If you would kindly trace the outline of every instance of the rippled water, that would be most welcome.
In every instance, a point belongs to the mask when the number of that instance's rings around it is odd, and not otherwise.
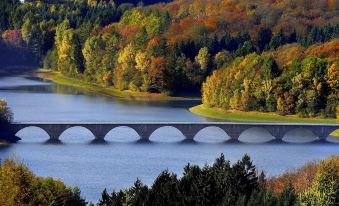
[[[80,187],[87,200],[97,201],[103,188],[118,190],[133,184],[138,176],[145,184],[151,184],[155,177],[164,169],[180,174],[185,164],[189,162],[200,165],[209,164],[222,153],[233,162],[241,158],[247,152],[260,170],[264,170],[268,175],[277,175],[284,171],[296,168],[308,161],[317,160],[334,154],[338,154],[339,144],[330,143],[320,144],[293,144],[289,143],[277,144],[250,144],[254,142],[263,142],[273,138],[263,130],[259,128],[254,128],[243,133],[240,139],[243,143],[232,144],[223,142],[227,140],[229,136],[217,128],[208,128],[198,133],[195,139],[197,143],[191,144],[179,143],[183,138],[182,134],[174,128],[162,128],[154,132],[151,137],[151,143],[145,144],[136,143],[139,137],[133,130],[123,127],[112,130],[105,138],[107,144],[92,144],[93,136],[87,129],[76,127],[64,132],[61,137],[62,144],[49,144],[45,143],[48,137],[43,131],[36,128],[28,128],[17,133],[23,139],[19,143],[8,146],[0,147],[0,159],[11,157],[21,160],[26,164],[38,175],[59,178],[68,184]],[[186,109],[200,103],[197,101],[180,101],[140,102],[132,100],[124,100],[117,98],[101,97],[79,91],[73,88],[19,77],[0,78],[0,97],[5,97],[15,114],[14,121],[210,121],[192,114]],[[296,130],[287,134],[284,140],[291,142],[305,142],[316,138],[311,132],[302,130]],[[339,141],[329,137],[330,141]]]

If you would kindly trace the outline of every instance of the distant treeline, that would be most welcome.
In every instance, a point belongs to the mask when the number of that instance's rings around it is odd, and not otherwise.
[[[65,75],[85,81],[126,90],[149,92],[159,92],[172,94],[178,91],[199,91],[203,82],[216,70],[225,68],[238,58],[254,53],[258,55],[268,52],[273,52],[286,44],[297,44],[306,48],[316,44],[328,42],[339,37],[339,9],[335,0],[323,1],[314,0],[306,1],[293,0],[285,1],[255,0],[234,1],[178,0],[158,5],[143,6],[127,3],[99,0],[52,2],[38,1],[22,3],[15,0],[3,0],[0,4],[0,28],[4,42],[10,45],[24,45],[30,48],[42,65],[61,72]],[[327,56],[338,56],[337,50],[331,49],[321,57],[316,53],[311,54],[327,60],[329,65],[335,64],[333,71],[337,71],[337,59],[328,59]],[[289,85],[283,85],[283,93],[289,90]],[[267,106],[272,110],[277,110],[275,104]],[[317,113],[327,106],[317,106]],[[287,113],[300,112],[290,108]],[[278,67],[282,74],[285,67]],[[330,117],[334,113],[330,109],[328,113]],[[317,101],[326,101],[323,97]],[[229,100],[229,96],[221,97]],[[255,108],[256,104],[249,107]]]
[[[232,165],[222,154],[212,165],[199,166],[187,164],[184,168],[184,173],[180,178],[175,174],[164,171],[155,179],[150,188],[137,179],[132,187],[109,194],[105,188],[96,206],[174,206],[189,206],[193,205],[202,206],[215,206],[219,205],[234,206],[336,206],[339,201],[339,156],[334,156],[319,163],[309,163],[296,171],[285,173],[280,176],[266,179],[264,173],[260,173],[247,155]],[[74,206],[95,205],[91,203],[86,203],[85,199],[81,196],[80,189],[66,186],[59,180],[48,178],[37,177],[23,164],[11,160],[7,160],[0,164],[0,205],[5,206],[53,205]]]

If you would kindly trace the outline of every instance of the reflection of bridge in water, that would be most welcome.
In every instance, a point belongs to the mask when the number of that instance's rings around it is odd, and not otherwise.
[[[196,134],[203,129],[211,127],[216,127],[222,129],[233,141],[237,141],[242,133],[252,128],[263,128],[278,140],[282,140],[287,133],[293,130],[300,129],[305,129],[311,131],[320,140],[324,141],[331,133],[339,128],[339,124],[305,124],[283,123],[248,123],[226,122],[54,122],[16,122],[11,125],[13,132],[16,133],[25,128],[32,127],[38,127],[45,131],[49,136],[50,141],[59,141],[59,138],[63,132],[70,128],[77,127],[82,127],[87,129],[92,132],[96,140],[104,140],[106,135],[112,130],[119,127],[128,127],[136,131],[142,141],[148,141],[153,132],[160,128],[167,127],[172,127],[177,129],[184,135],[186,140],[193,141]]]

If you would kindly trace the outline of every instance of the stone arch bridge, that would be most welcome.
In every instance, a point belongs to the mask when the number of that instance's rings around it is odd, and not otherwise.
[[[196,134],[201,130],[208,127],[217,127],[223,130],[233,140],[238,140],[239,136],[245,131],[251,128],[262,128],[266,130],[274,137],[278,140],[282,140],[285,135],[290,131],[297,129],[306,129],[311,131],[321,140],[325,140],[331,133],[339,128],[339,124],[309,124],[275,123],[249,123],[227,122],[16,122],[11,124],[12,131],[16,134],[21,130],[28,127],[37,127],[42,129],[48,134],[51,141],[58,141],[61,134],[66,130],[73,127],[84,127],[92,132],[96,140],[103,140],[108,132],[117,127],[128,127],[136,131],[139,135],[141,141],[148,141],[152,133],[156,130],[163,127],[173,127],[177,129],[185,136],[186,140],[193,140]]]

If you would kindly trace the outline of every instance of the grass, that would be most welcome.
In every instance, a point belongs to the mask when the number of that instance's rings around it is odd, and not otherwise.
[[[207,118],[223,120],[231,121],[248,122],[284,122],[307,123],[323,123],[336,124],[336,119],[316,118],[301,118],[294,115],[281,116],[275,113],[252,112],[232,111],[226,111],[221,109],[211,108],[204,107],[203,105],[199,105],[188,109],[193,113]]]
[[[106,96],[111,96],[115,97],[132,99],[137,100],[144,100],[148,101],[153,100],[159,101],[174,100],[191,100],[194,98],[178,97],[174,97],[163,94],[154,93],[138,92],[126,90],[127,91],[121,91],[112,87],[105,87],[97,84],[87,83],[81,80],[67,77],[58,72],[46,69],[39,69],[37,73],[37,77],[54,82],[61,85],[65,85],[75,87],[84,91]]]
[[[226,111],[221,109],[204,107],[203,105],[199,105],[189,109],[189,111],[197,115],[202,116],[208,118],[222,120],[230,121],[247,122],[273,122],[304,123],[322,123],[335,124],[337,119],[314,118],[301,118],[294,115],[282,116],[275,113],[252,112],[232,111]],[[339,138],[339,129],[330,134],[330,135],[334,137]]]
[[[332,134],[331,132],[331,136],[339,138],[339,130],[334,131]]]

